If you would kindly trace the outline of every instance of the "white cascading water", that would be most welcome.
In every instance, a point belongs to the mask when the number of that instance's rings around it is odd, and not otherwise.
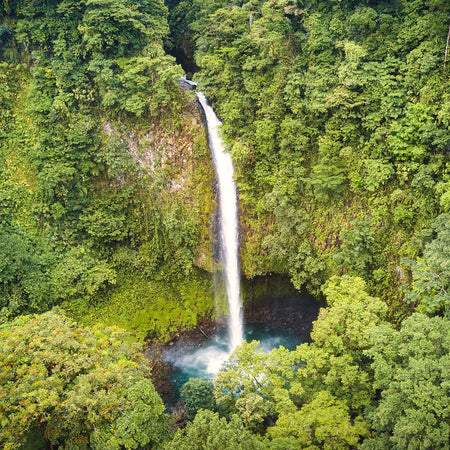
[[[221,123],[202,92],[196,92],[197,96],[206,116],[208,131],[209,143],[218,180],[219,190],[220,229],[223,259],[223,264],[226,282],[226,287],[229,309],[229,348],[230,354],[243,340],[243,331],[242,308],[240,296],[239,244],[238,209],[236,184],[233,177],[234,172],[232,160],[230,154],[225,151],[222,140],[219,134]]]

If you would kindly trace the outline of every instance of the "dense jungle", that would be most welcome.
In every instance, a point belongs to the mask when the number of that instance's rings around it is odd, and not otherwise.
[[[0,447],[6,449],[171,449],[175,450],[330,449],[450,449],[450,3],[446,0],[165,0],[1,0],[0,13]],[[213,380],[191,378],[181,389],[181,403],[170,409],[157,391],[156,362],[144,351],[150,344],[164,346],[184,333],[223,319],[225,311],[214,304],[217,195],[204,119],[193,91],[180,87],[178,81],[185,72],[207,96],[221,120],[223,140],[233,159],[238,190],[244,309],[268,278],[286,277],[292,290],[313,295],[322,307],[312,326],[311,339],[290,350],[280,347],[264,353],[256,341],[241,344]]]

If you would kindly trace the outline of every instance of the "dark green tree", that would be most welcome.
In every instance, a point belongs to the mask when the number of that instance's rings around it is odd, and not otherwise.
[[[373,360],[372,366],[374,370],[374,386],[380,391],[380,398],[369,411],[368,416],[376,433],[376,437],[365,441],[362,448],[366,449],[391,448],[395,449],[410,448],[420,449],[439,448],[449,448],[450,436],[450,408],[448,400],[450,392],[449,358],[450,350],[450,323],[448,319],[437,317],[430,318],[421,314],[416,313],[404,321],[399,332],[387,324],[371,330],[372,347],[366,352]]]
[[[442,214],[435,220],[434,224],[435,238],[425,246],[423,257],[416,262],[411,262],[412,268],[413,279],[411,287],[406,296],[406,301],[411,302],[416,305],[420,311],[431,315],[440,314],[444,315],[448,318],[450,314],[450,295],[449,291],[450,285],[450,216],[447,214]]]
[[[186,405],[187,413],[186,415],[188,419],[194,419],[199,409],[205,409],[215,411],[216,407],[216,403],[214,395],[214,386],[211,381],[199,378],[191,378],[181,387],[180,396]]]
[[[165,450],[220,450],[224,449],[251,450],[261,449],[265,448],[259,439],[249,431],[245,429],[240,419],[235,415],[228,421],[224,418],[220,418],[218,413],[207,410],[200,410],[192,423],[188,424],[185,430],[178,430],[170,443],[165,446]]]

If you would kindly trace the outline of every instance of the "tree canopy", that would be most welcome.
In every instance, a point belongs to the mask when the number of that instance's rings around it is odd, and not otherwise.
[[[249,277],[277,271],[289,274],[296,288],[306,285],[311,292],[319,294],[321,285],[331,276],[348,272],[369,282],[372,293],[387,300],[398,320],[404,318],[404,305],[399,302],[398,285],[407,285],[407,278],[400,275],[408,270],[401,258],[416,260],[426,243],[426,232],[439,214],[447,212],[447,175],[449,139],[449,69],[443,66],[450,10],[446,1],[393,2],[317,1],[304,2],[259,0],[232,2],[191,2],[198,15],[190,26],[196,38],[196,61],[200,69],[197,77],[223,121],[224,137],[235,161],[243,215],[243,270]]]
[[[168,33],[168,10],[163,1],[106,0],[58,1],[5,1],[0,7],[0,77],[1,81],[0,146],[1,195],[0,251],[3,261],[0,271],[0,323],[23,313],[41,313],[64,302],[67,311],[83,320],[85,310],[99,304],[116,287],[123,288],[122,279],[132,279],[135,285],[164,282],[170,285],[167,289],[177,291],[173,298],[183,298],[183,284],[189,275],[194,279],[194,260],[202,261],[206,268],[209,262],[209,218],[214,204],[210,188],[211,164],[204,131],[192,97],[178,88],[176,81],[183,71],[164,50],[163,45]],[[178,308],[167,309],[162,321],[176,323],[172,328],[188,327],[210,312],[210,294],[196,305],[195,297],[190,300],[192,313],[179,317]],[[142,339],[154,327],[166,336],[174,333],[174,329],[164,330],[151,319],[140,333]],[[141,321],[141,310],[132,311],[136,321]]]
[[[4,449],[15,449],[26,440],[28,432],[37,429],[53,444],[68,448],[118,449],[123,448],[131,449],[155,445],[164,441],[168,435],[167,419],[164,413],[165,408],[150,379],[148,363],[140,352],[139,346],[126,343],[127,335],[120,329],[97,326],[91,329],[80,326],[56,312],[52,311],[41,315],[23,316],[0,327],[0,422],[1,426],[0,441]]]
[[[433,448],[448,448],[450,439],[450,408],[448,400],[450,391],[450,378],[448,369],[450,361],[450,321],[440,317],[430,318],[418,313],[416,313],[404,321],[400,330],[395,330],[388,324],[371,331],[373,346],[366,353],[373,358],[374,378],[374,387],[380,391],[380,399],[375,403],[376,407],[368,414],[378,435],[364,443],[363,448],[393,448],[398,449],[408,447],[420,449]]]

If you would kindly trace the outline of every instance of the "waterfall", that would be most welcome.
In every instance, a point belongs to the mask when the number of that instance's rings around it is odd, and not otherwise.
[[[229,348],[230,354],[243,340],[243,331],[242,308],[240,296],[239,242],[238,214],[237,193],[236,184],[233,177],[234,172],[232,160],[230,154],[225,151],[222,140],[219,135],[221,123],[202,92],[196,92],[197,96],[206,116],[209,144],[217,176],[219,188],[220,235],[222,248],[221,256],[226,282],[226,287],[229,309]]]
[[[224,363],[235,349],[243,340],[243,333],[242,308],[240,298],[240,276],[238,252],[239,248],[237,191],[233,176],[233,167],[231,156],[225,152],[219,133],[221,124],[202,92],[196,92],[199,101],[204,111],[207,123],[209,145],[217,175],[219,191],[220,233],[220,241],[222,249],[221,259],[225,275],[227,295],[230,313],[229,318],[228,336],[224,337],[221,333],[217,333],[201,347],[188,351],[182,343],[177,349],[176,345],[166,352],[164,358],[171,363],[176,370],[176,376],[172,380],[176,383],[184,382],[189,378],[196,378],[201,377],[210,379],[218,374]],[[297,341],[292,341],[292,330],[281,330],[289,333],[288,341],[281,342],[280,331],[274,336],[268,328],[264,327],[263,336],[260,335],[261,331],[255,328],[248,334],[263,342],[261,346],[268,351],[282,343],[287,349],[291,342],[295,346]],[[197,84],[183,77],[178,82],[183,89],[195,89]],[[287,310],[288,314],[292,315],[293,308],[289,306]],[[292,319],[297,323],[296,313]],[[285,326],[286,319],[282,318]],[[309,330],[305,335],[306,341]],[[303,312],[298,318],[301,320]],[[308,324],[312,321],[308,319]]]

